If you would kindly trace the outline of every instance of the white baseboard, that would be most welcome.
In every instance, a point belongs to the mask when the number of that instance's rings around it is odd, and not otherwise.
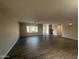
[[[10,51],[14,46],[18,40],[19,39],[17,39],[8,50],[4,55],[5,56],[0,59],[4,59]]]
[[[71,38],[63,36],[61,37],[71,39],[75,40],[79,40],[76,38]]]

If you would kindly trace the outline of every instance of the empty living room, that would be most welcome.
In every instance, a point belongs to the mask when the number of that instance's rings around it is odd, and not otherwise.
[[[78,0],[0,0],[0,59],[78,59]]]

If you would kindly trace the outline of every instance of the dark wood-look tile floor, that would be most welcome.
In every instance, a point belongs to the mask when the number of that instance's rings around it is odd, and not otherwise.
[[[59,37],[60,36],[33,36],[29,37],[25,37],[20,39],[13,48],[8,55],[10,57],[4,59],[77,59],[77,51],[78,53],[77,48],[77,43],[78,45],[77,40],[73,40]]]

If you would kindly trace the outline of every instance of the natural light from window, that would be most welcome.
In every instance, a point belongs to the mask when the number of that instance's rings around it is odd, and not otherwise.
[[[27,33],[37,33],[38,31],[38,26],[26,26],[26,29]]]

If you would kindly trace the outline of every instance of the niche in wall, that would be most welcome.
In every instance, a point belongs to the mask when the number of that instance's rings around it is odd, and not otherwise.
[[[72,27],[73,23],[72,25],[72,19],[69,19],[68,24],[69,27]]]

